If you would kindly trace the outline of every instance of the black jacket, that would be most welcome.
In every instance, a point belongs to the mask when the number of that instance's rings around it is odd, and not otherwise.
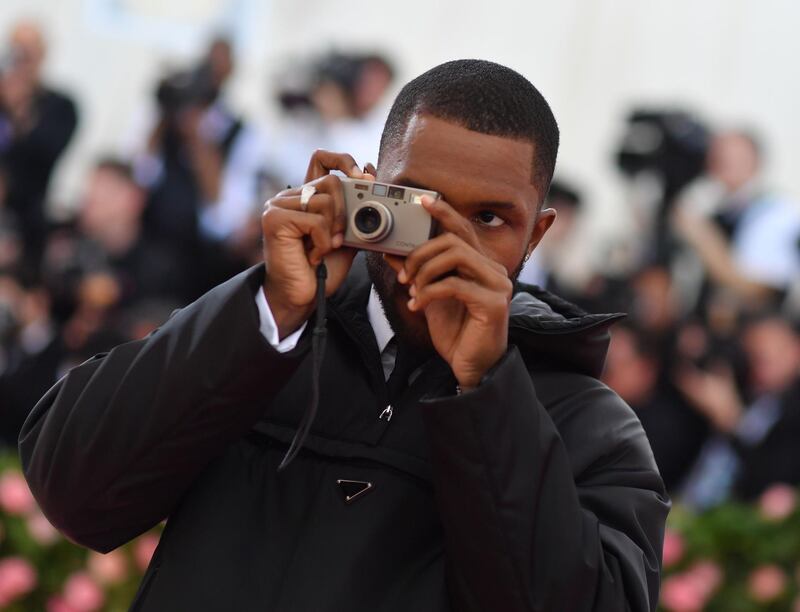
[[[304,450],[284,473],[275,472],[310,396],[308,337],[289,353],[278,354],[260,334],[254,296],[262,282],[263,268],[254,268],[219,286],[178,313],[146,339],[125,344],[72,370],[40,401],[25,424],[19,443],[26,475],[48,518],[73,540],[100,551],[110,551],[169,516],[160,544],[132,609],[154,611],[491,611],[654,610],[657,600],[663,527],[669,504],[639,420],[619,398],[596,379],[603,362],[612,317],[585,315],[553,296],[519,293],[512,303],[511,349],[477,389],[456,397],[452,375],[442,360],[432,359],[395,407],[391,421],[379,418],[387,399],[377,346],[366,315],[369,284],[362,260],[358,260],[345,286],[329,301],[328,346],[322,372],[322,405]],[[337,479],[370,482],[374,487],[348,505]]]

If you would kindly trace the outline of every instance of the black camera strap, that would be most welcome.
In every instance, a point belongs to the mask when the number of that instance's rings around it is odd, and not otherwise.
[[[289,448],[277,470],[282,471],[289,465],[299,452],[303,445],[315,418],[317,413],[320,395],[320,373],[327,340],[326,317],[325,283],[327,276],[327,270],[323,260],[316,268],[317,289],[316,294],[316,321],[312,333],[312,393],[310,402],[303,416]]]

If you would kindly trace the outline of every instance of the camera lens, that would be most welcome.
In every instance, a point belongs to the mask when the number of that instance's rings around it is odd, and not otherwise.
[[[388,234],[391,229],[392,223],[392,218],[391,214],[387,208],[378,202],[368,202],[356,211],[353,217],[353,229],[358,238],[364,241],[371,242],[376,242],[381,240]]]
[[[356,215],[355,220],[356,227],[364,234],[372,234],[378,229],[381,223],[381,216],[379,212],[376,208],[369,206],[361,208]]]

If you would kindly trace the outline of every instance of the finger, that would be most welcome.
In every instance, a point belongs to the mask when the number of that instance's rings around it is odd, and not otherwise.
[[[383,258],[387,263],[393,270],[399,276],[403,269],[405,258],[400,256],[384,253]]]
[[[310,244],[306,248],[308,261],[314,265],[335,248],[331,236],[329,223],[324,216],[309,214],[298,211],[278,207],[267,210],[262,216],[262,227],[265,243],[265,248],[269,249],[269,245],[284,238],[299,239],[308,237]]]
[[[276,207],[303,212],[307,214],[319,214],[325,216],[329,223],[336,248],[340,245],[343,239],[346,226],[346,218],[344,197],[340,179],[332,175],[327,175],[308,183],[314,186],[317,191],[308,200],[305,212],[301,203],[302,188],[288,189],[281,192],[267,203],[265,208]]]
[[[513,285],[504,270],[500,272],[493,266],[487,264],[482,257],[476,257],[474,252],[466,245],[456,245],[455,247],[445,250],[434,257],[424,262],[412,279],[412,287],[414,292],[418,292],[425,287],[453,273],[462,278],[475,281],[482,286],[505,294],[510,301]]]
[[[367,163],[364,167],[363,173],[366,180],[375,180],[377,176],[377,170],[372,163]]]
[[[498,322],[505,319],[508,312],[508,305],[503,295],[462,278],[451,276],[425,287],[409,300],[408,305],[409,310],[414,311],[423,310],[434,301],[446,299],[455,299],[463,303],[473,316],[488,322],[494,319]]]
[[[454,234],[478,250],[480,249],[480,243],[470,221],[466,219],[444,200],[440,198],[435,200],[430,196],[424,195],[421,201],[422,205],[438,223],[440,233],[449,232]]]
[[[347,222],[344,193],[341,181],[338,176],[330,175],[318,179],[314,182],[314,186],[320,191],[328,194],[333,198],[330,206],[331,218],[331,231],[337,242],[340,244],[344,237]]]
[[[314,152],[310,160],[305,179],[306,183],[326,175],[333,170],[337,170],[342,172],[352,178],[362,178],[362,172],[352,156],[345,153],[338,153],[322,150],[321,149]]]
[[[423,264],[445,251],[457,247],[467,248],[468,257],[480,262],[502,275],[507,277],[508,273],[504,266],[493,260],[454,234],[446,233],[438,236],[424,243],[412,251],[405,259],[403,272],[398,274],[398,280],[402,283],[412,282]]]

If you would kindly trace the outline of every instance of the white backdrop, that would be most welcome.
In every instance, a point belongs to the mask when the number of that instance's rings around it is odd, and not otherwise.
[[[591,197],[593,217],[608,231],[622,223],[621,186],[610,156],[626,111],[634,104],[682,105],[719,124],[748,124],[762,133],[770,153],[768,175],[773,185],[800,196],[800,174],[797,163],[800,138],[800,82],[795,73],[800,50],[800,3],[789,0],[671,0],[537,0],[476,3],[454,0],[407,0],[397,3],[375,1],[363,4],[310,0],[1,0],[0,33],[19,17],[32,16],[43,21],[52,44],[47,71],[52,81],[71,90],[83,110],[80,134],[59,172],[53,196],[62,203],[74,199],[84,170],[96,155],[114,149],[151,92],[153,82],[166,61],[178,62],[197,53],[209,33],[223,28],[237,33],[239,69],[232,91],[233,101],[253,118],[271,118],[267,94],[271,78],[286,57],[334,47],[380,49],[394,59],[402,82],[441,61],[462,57],[480,57],[505,63],[522,72],[542,90],[554,109],[562,131],[559,171],[579,182]]]

